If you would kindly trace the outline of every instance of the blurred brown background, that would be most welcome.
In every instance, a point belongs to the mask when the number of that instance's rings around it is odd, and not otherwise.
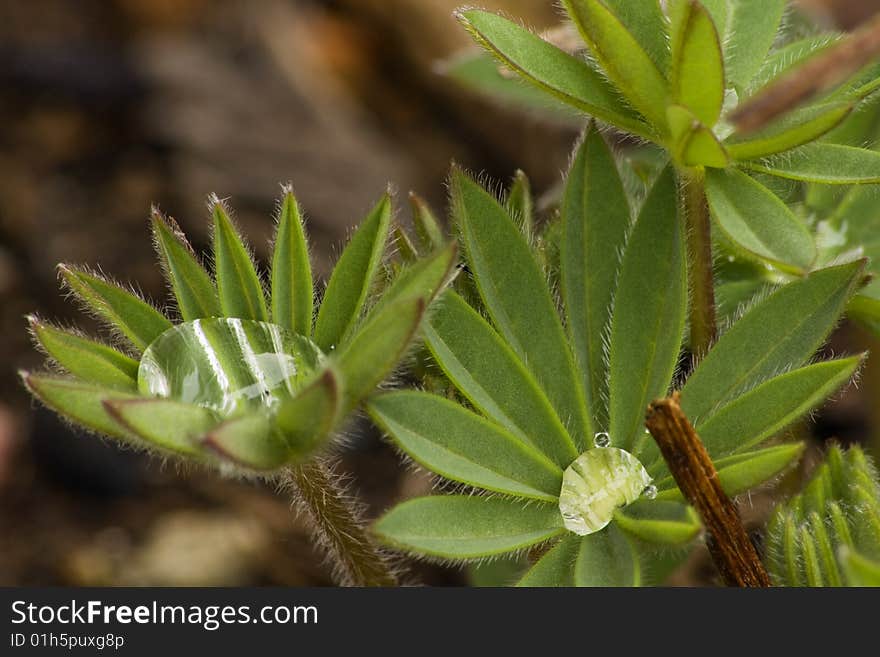
[[[307,213],[318,272],[326,272],[340,242],[390,182],[400,191],[399,212],[405,214],[405,192],[414,188],[442,209],[445,177],[451,159],[500,181],[523,167],[540,193],[558,181],[575,132],[477,99],[434,72],[436,62],[470,43],[450,14],[458,0],[7,0],[0,4],[0,439],[0,584],[328,584],[328,576],[301,522],[292,519],[285,501],[258,484],[222,480],[209,472],[184,473],[73,432],[27,399],[14,373],[19,368],[39,368],[42,360],[29,344],[22,319],[29,312],[95,329],[58,291],[54,265],[61,261],[95,264],[124,281],[135,281],[155,300],[165,296],[148,237],[146,216],[152,202],[177,217],[199,250],[205,248],[207,218],[203,200],[210,193],[228,196],[258,255],[265,260],[279,182],[291,181]],[[343,462],[375,513],[401,497],[423,491],[428,482],[406,471],[367,426]],[[823,414],[818,437],[868,440],[871,408],[856,391]],[[880,0],[803,0],[802,4],[829,24],[853,26],[880,7]],[[505,10],[540,28],[553,25],[559,18],[551,0],[482,0],[481,5]],[[462,584],[462,572],[419,566],[415,575],[424,583]],[[845,350],[851,335],[844,329],[838,340]]]

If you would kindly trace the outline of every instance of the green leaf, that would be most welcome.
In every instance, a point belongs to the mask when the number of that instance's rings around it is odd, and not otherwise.
[[[364,308],[372,285],[382,260],[390,228],[391,206],[391,197],[386,194],[356,231],[343,252],[331,276],[316,321],[314,340],[326,352],[343,344],[349,339]]]
[[[570,533],[561,539],[558,543],[544,554],[525,574],[515,586],[521,587],[574,587],[574,566],[580,550],[580,538]]]
[[[699,534],[701,527],[700,519],[692,508],[679,503],[651,500],[653,501],[639,501],[620,510],[615,515],[615,524],[624,532],[640,540],[657,545],[679,545],[690,542]]]
[[[773,193],[748,175],[735,169],[722,170],[707,170],[706,175],[706,194],[714,219],[730,240],[750,254],[785,269],[800,271],[807,269],[817,257],[816,249],[812,236],[802,221]]]
[[[413,222],[419,241],[418,246],[421,251],[430,252],[440,249],[446,243],[446,238],[438,220],[425,200],[413,192],[410,192],[409,197],[411,203]]]
[[[517,170],[506,198],[506,209],[528,240],[532,237],[534,226],[534,205],[530,182],[523,170]]]
[[[184,322],[196,319],[223,316],[216,288],[209,275],[198,261],[185,237],[172,219],[164,217],[155,208],[152,214],[152,225],[155,244],[167,279],[171,286]]]
[[[460,495],[443,495],[417,498],[398,505],[378,520],[373,529],[378,538],[393,547],[425,555],[455,559],[477,558],[512,552],[546,541],[563,532],[562,518],[556,505],[520,501],[508,499]]]
[[[701,123],[689,109],[680,105],[669,105],[666,111],[671,137],[669,148],[672,152],[675,160],[682,165],[690,167],[708,167],[723,168],[729,165],[729,157],[724,147],[711,130]]]
[[[724,63],[718,33],[710,15],[704,7],[694,0],[677,0],[671,7],[671,36],[672,62],[670,74],[670,83],[673,97],[676,102],[686,107],[706,126],[714,126],[720,115],[725,95]]]
[[[817,363],[772,378],[722,407],[697,424],[696,429],[712,458],[717,458],[748,449],[773,436],[797,419],[818,406],[851,379],[863,361],[863,356]]]
[[[801,365],[812,356],[838,321],[854,286],[861,276],[864,263],[860,261],[819,270],[800,280],[781,287],[768,297],[754,306],[721,337],[696,368],[681,391],[681,406],[692,422],[698,423],[717,406],[727,402],[780,372]]]
[[[563,0],[563,5],[577,26],[585,41],[608,77],[637,110],[655,126],[662,131],[666,124],[665,108],[667,104],[667,84],[661,72],[633,35],[615,14],[604,4],[598,0]]]
[[[585,436],[592,435],[591,424],[584,401],[583,391],[557,310],[544,277],[527,242],[498,202],[486,191],[457,168],[452,174],[451,187],[453,210],[470,267],[480,294],[495,326],[535,376],[580,448],[586,446]]]
[[[443,296],[438,309],[427,321],[424,331],[427,345],[443,372],[479,411],[522,439],[535,446],[562,467],[566,467],[579,453],[543,391],[519,359],[489,324],[459,296],[450,291]]]
[[[200,440],[200,445],[224,461],[233,463],[244,468],[260,471],[275,470],[289,461],[290,451],[284,439],[272,429],[269,417],[263,413],[253,413],[225,421],[207,432]]]
[[[332,366],[328,366],[313,382],[302,389],[290,400],[281,404],[276,417],[278,427],[286,439],[292,455],[299,458],[303,458],[309,455],[331,434],[341,417],[341,397],[344,384],[341,377]]]
[[[311,337],[314,307],[314,297],[313,280],[309,257],[308,245],[300,209],[296,199],[291,190],[285,190],[275,233],[271,277],[272,322],[306,337]]]
[[[748,86],[750,95],[774,80],[786,74],[814,55],[838,41],[842,35],[838,33],[825,33],[809,36],[792,42],[771,52],[760,67]]]
[[[140,352],[164,332],[172,327],[172,323],[152,306],[134,294],[100,276],[66,265],[59,265],[59,270],[66,285],[88,308],[127,338]]]
[[[643,0],[636,2],[629,0],[604,0],[604,4],[613,12],[635,39],[645,50],[660,71],[664,72],[668,69],[670,56],[667,38],[667,22],[658,0]]]
[[[173,400],[154,398],[122,399],[115,398],[104,400],[103,404],[106,411],[114,420],[126,430],[152,445],[169,451],[191,456],[200,455],[199,440],[219,423],[217,415],[212,411],[206,408]]]
[[[401,261],[406,264],[412,264],[418,258],[419,254],[415,246],[406,231],[397,223],[392,230],[392,239],[394,247],[400,257]]]
[[[629,539],[612,524],[603,531],[585,536],[581,540],[574,573],[575,585],[579,587],[638,587],[641,582],[641,568],[637,552]]]
[[[221,309],[224,316],[268,322],[269,316],[261,282],[250,254],[221,201],[215,197],[211,201],[213,208],[213,227],[214,263]]]
[[[841,548],[839,557],[841,565],[844,571],[848,585],[856,587],[880,587],[880,563],[869,559],[851,549]]]
[[[784,178],[802,181],[835,185],[852,184],[880,183],[880,152],[848,146],[820,142],[805,145],[768,160],[742,163],[746,168]]]
[[[818,139],[842,123],[851,114],[853,107],[852,103],[829,103],[799,109],[787,115],[759,132],[743,137],[734,136],[725,142],[725,146],[732,159],[740,161],[762,158],[793,149]]]
[[[116,389],[135,391],[137,387],[138,362],[108,346],[83,337],[72,332],[59,329],[39,321],[36,317],[30,316],[28,320],[33,337],[51,358],[72,375],[87,382]]]
[[[860,294],[853,297],[846,309],[848,317],[856,321],[864,327],[871,331],[876,335],[880,335],[880,300],[872,297]]]
[[[506,66],[520,74],[523,78],[561,100],[597,118],[637,135],[648,137],[652,130],[621,101],[613,88],[602,76],[581,59],[568,54],[524,28],[500,16],[480,10],[467,10],[457,14],[458,18],[480,44],[486,48]]]
[[[368,411],[372,419],[391,436],[399,447],[421,465],[448,479],[492,491],[552,502],[557,499],[562,482],[562,470],[534,448],[496,425],[467,410],[457,403],[435,395],[413,391],[402,391],[375,396],[368,404]]]
[[[408,349],[424,314],[426,303],[422,298],[402,300],[388,305],[369,319],[340,352],[337,360],[338,370],[344,383],[342,415],[348,414],[368,394],[392,372]]]
[[[805,448],[803,442],[776,446],[719,459],[715,464],[719,481],[725,493],[730,496],[741,494],[775,477],[790,467],[792,463],[799,459]],[[683,495],[670,476],[655,483],[659,491],[656,501],[684,501]]]
[[[384,292],[374,307],[370,310],[370,315],[378,313],[389,304],[402,299],[416,297],[423,298],[428,305],[441,293],[450,277],[457,260],[457,246],[453,241],[430,255],[403,269],[394,281]]]
[[[667,168],[655,184],[644,205],[624,253],[614,303],[610,337],[610,421],[609,430],[613,444],[630,451],[641,430],[646,408],[651,401],[666,394],[679,356],[686,314],[687,296],[687,279],[685,267],[685,251],[682,221],[671,209],[677,207],[676,182],[671,168]]]
[[[607,426],[607,373],[602,337],[608,324],[619,264],[617,253],[622,252],[631,221],[629,204],[613,156],[598,130],[590,126],[576,155],[568,175],[561,210],[564,237],[561,246],[561,285],[566,314],[566,323],[584,382],[588,402],[598,426]]]
[[[775,40],[785,10],[786,0],[732,0],[726,26],[725,47],[726,71],[730,83],[739,87],[746,87],[764,63],[766,57]]]
[[[131,444],[140,444],[137,439],[106,412],[102,402],[108,399],[138,399],[138,396],[68,378],[46,375],[37,375],[21,371],[24,384],[33,395],[49,408],[88,430],[116,438]]]

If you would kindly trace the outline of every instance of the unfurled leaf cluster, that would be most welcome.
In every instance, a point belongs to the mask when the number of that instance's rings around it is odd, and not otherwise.
[[[861,357],[811,362],[862,279],[862,261],[822,269],[771,292],[729,328],[684,382],[676,373],[682,355],[688,294],[685,267],[684,223],[676,202],[677,184],[670,168],[660,174],[634,220],[613,154],[596,129],[590,129],[578,149],[566,182],[560,213],[558,268],[561,308],[541,266],[548,252],[530,238],[534,227],[519,218],[465,173],[454,169],[451,179],[451,211],[475,295],[473,303],[451,289],[441,296],[423,331],[432,359],[455,390],[454,396],[407,390],[376,395],[367,405],[371,416],[405,454],[443,479],[493,495],[434,495],[404,502],[378,521],[374,532],[390,545],[414,554],[453,561],[492,558],[553,542],[522,580],[525,585],[633,585],[650,580],[659,547],[689,544],[701,530],[643,425],[647,404],[675,389],[717,465],[722,486],[731,496],[749,490],[785,470],[803,451],[799,443],[763,445],[847,383],[859,367]]]
[[[852,447],[846,450],[833,446],[802,492],[778,506],[769,524],[766,550],[768,567],[776,585],[784,586],[880,586],[880,481],[875,468],[859,447]]]
[[[280,203],[268,288],[222,201],[210,200],[213,225],[213,275],[203,266],[174,222],[154,210],[151,222],[155,245],[176,305],[176,315],[165,315],[131,291],[89,270],[64,265],[59,268],[64,284],[83,305],[116,333],[116,344],[112,346],[32,317],[30,323],[35,341],[62,373],[22,373],[26,386],[40,401],[76,424],[134,446],[207,463],[253,471],[269,471],[303,459],[327,441],[361,400],[391,373],[410,346],[428,304],[447,282],[455,261],[455,246],[440,246],[400,270],[377,300],[372,290],[380,280],[391,227],[391,199],[386,194],[352,236],[341,255],[317,309],[306,235],[298,204],[289,190]]]

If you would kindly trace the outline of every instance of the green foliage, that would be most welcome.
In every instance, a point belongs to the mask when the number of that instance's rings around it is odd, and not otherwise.
[[[775,510],[768,529],[767,548],[767,564],[775,583],[782,586],[880,586],[880,483],[875,469],[859,447],[852,447],[845,451],[833,445],[803,492],[780,504]]]
[[[292,193],[285,189],[274,244],[269,303],[256,265],[224,206],[212,197],[214,276],[201,265],[176,225],[153,210],[152,221],[155,243],[183,323],[176,324],[139,297],[102,277],[61,265],[64,282],[88,308],[128,340],[130,351],[119,350],[30,317],[33,339],[68,377],[22,373],[26,387],[49,407],[80,426],[148,450],[251,471],[270,471],[306,458],[327,441],[354,408],[394,370],[416,336],[426,307],[448,283],[455,261],[455,246],[442,247],[406,267],[387,287],[387,297],[374,301],[369,292],[378,283],[391,217],[390,198],[385,197],[353,236],[340,258],[318,312],[315,337],[331,353],[325,353],[311,340],[314,291],[302,218]]]

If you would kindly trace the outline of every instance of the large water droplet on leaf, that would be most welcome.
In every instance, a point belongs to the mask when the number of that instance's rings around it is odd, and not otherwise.
[[[597,532],[608,525],[617,509],[638,500],[644,491],[651,483],[651,478],[639,460],[628,452],[614,447],[588,450],[575,460],[564,472],[559,504],[565,527],[570,531],[581,536]]]
[[[274,324],[231,318],[199,319],[180,324],[165,332],[146,349],[139,365],[138,388],[144,394],[169,398],[210,408],[224,415],[231,415],[249,408],[272,409],[282,400],[290,397],[319,365],[323,356],[317,346],[305,337],[289,332]]]

